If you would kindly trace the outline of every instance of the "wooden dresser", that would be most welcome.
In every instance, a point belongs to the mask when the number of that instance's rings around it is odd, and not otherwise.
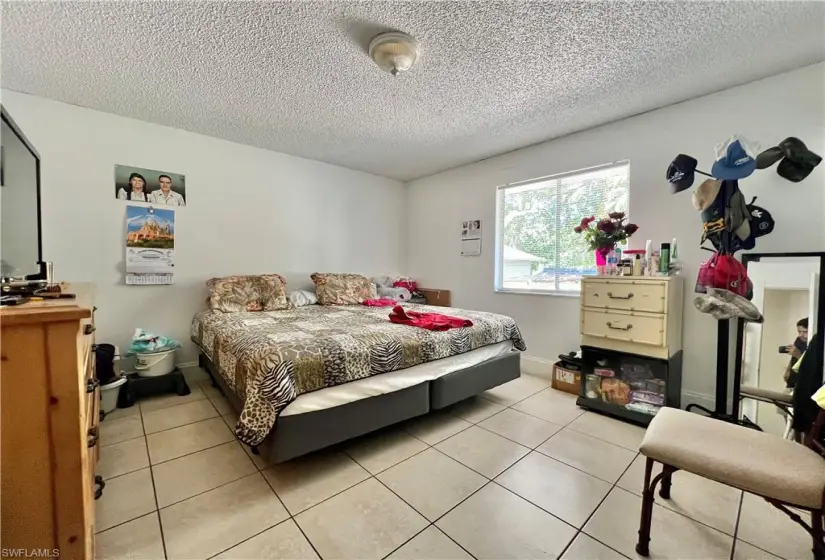
[[[624,276],[620,277],[585,277],[582,281],[580,319],[580,328],[582,352],[582,380],[578,404],[646,425],[661,406],[680,407],[681,396],[683,278],[679,276],[664,277]]]
[[[2,549],[57,549],[61,558],[92,560],[94,553],[94,470],[98,455],[99,388],[95,376],[93,307],[94,289],[91,284],[73,284],[65,292],[76,294],[76,299],[50,300],[0,308],[0,328],[2,332],[0,366],[2,469],[2,524],[0,537]]]
[[[665,277],[630,276],[626,277],[585,277],[582,281],[580,328],[583,346],[591,346],[665,359],[681,350],[682,339],[683,278],[679,276]]]

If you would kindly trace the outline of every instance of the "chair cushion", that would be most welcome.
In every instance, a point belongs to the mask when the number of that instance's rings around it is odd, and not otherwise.
[[[640,448],[642,454],[652,459],[704,477],[750,492],[801,507],[822,508],[825,488],[825,459],[807,447],[774,435],[671,408],[662,408],[650,423]]]

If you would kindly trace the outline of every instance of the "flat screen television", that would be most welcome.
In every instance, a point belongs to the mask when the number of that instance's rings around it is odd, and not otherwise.
[[[3,283],[46,280],[46,267],[43,261],[42,244],[40,189],[40,156],[1,104],[2,128],[0,132],[0,273]]]

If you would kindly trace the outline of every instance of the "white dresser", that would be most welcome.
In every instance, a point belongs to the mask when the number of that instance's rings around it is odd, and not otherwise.
[[[585,277],[582,282],[580,325],[582,345],[602,348],[664,359],[668,359],[682,348],[683,277],[679,276],[661,277],[630,276],[626,277]]]
[[[662,277],[628,276],[624,277],[587,277],[582,280],[580,319],[582,355],[582,388],[578,402],[580,406],[594,409],[645,424],[652,418],[657,406],[681,406],[682,319],[684,279],[680,276]]]

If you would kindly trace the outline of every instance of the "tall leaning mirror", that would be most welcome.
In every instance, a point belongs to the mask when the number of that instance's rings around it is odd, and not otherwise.
[[[806,432],[816,412],[815,405],[809,396],[823,385],[823,357],[822,336],[825,332],[825,314],[822,310],[823,282],[825,275],[825,252],[804,253],[746,254],[742,258],[753,286],[753,304],[763,313],[763,323],[745,323],[739,325],[737,340],[743,359],[738,363],[740,386],[735,389],[734,402],[739,401],[740,416],[745,418],[766,432],[790,439],[798,438],[798,432]]]

